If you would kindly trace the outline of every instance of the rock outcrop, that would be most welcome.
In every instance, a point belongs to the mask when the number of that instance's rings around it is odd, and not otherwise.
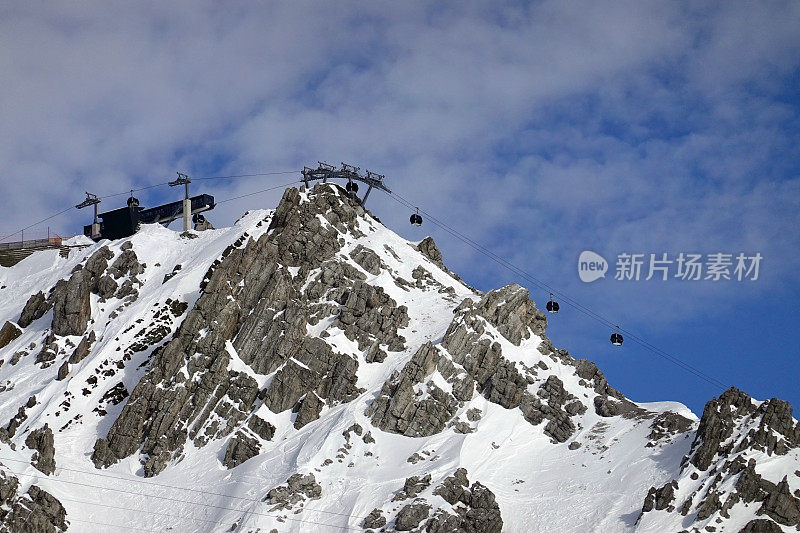
[[[800,424],[794,421],[790,404],[774,399],[758,404],[742,391],[732,388],[706,404],[689,455],[683,459],[681,476],[660,488],[651,488],[644,502],[640,521],[652,512],[678,513],[685,517],[695,511],[696,524],[700,527],[715,527],[731,517],[730,512],[739,503],[749,504],[759,503],[757,514],[766,516],[749,522],[742,531],[780,531],[778,524],[793,526],[800,524],[800,499],[791,493],[786,476],[777,484],[769,481],[757,472],[757,456],[780,456],[800,447]],[[651,443],[660,439],[665,431],[683,431],[686,426],[685,421],[665,413],[652,422]],[[690,496],[682,501],[677,501],[676,496],[679,492]]]
[[[778,523],[787,526],[796,526],[800,525],[800,499],[791,494],[786,476],[784,477],[774,490],[770,491],[758,513],[767,515]]]
[[[256,456],[260,452],[261,448],[258,440],[249,436],[242,432],[237,432],[231,439],[226,449],[225,456],[222,462],[228,468],[233,468],[243,463],[249,459]]]
[[[7,320],[0,329],[0,349],[5,347],[22,334],[22,331],[19,326]]]
[[[85,332],[91,313],[90,297],[91,275],[89,271],[80,268],[67,280],[62,280],[57,283],[53,292],[53,313],[52,330],[54,334],[62,336],[81,335]]]
[[[502,531],[503,521],[499,507],[495,499],[493,492],[479,482],[474,482],[470,487],[466,469],[460,468],[451,476],[447,478],[434,490],[434,494],[440,496],[452,506],[455,513],[451,514],[446,512],[437,513],[426,526],[428,531],[466,531],[486,533],[498,533]]]
[[[466,469],[460,468],[431,489],[431,475],[409,477],[405,481],[402,489],[395,494],[391,502],[408,501],[398,508],[394,506],[391,510],[376,508],[364,519],[363,527],[371,530],[392,531],[420,531],[446,533],[466,532],[475,533],[501,533],[503,526],[503,521],[500,508],[492,491],[478,481],[470,485]],[[440,507],[438,498],[431,500],[434,495],[440,497],[448,504],[444,507]],[[431,501],[437,501],[435,512]]]
[[[56,467],[55,456],[54,439],[52,431],[46,424],[44,427],[31,431],[26,438],[25,443],[31,449],[35,450],[32,460],[32,465],[37,469],[47,475],[53,474]]]
[[[309,473],[304,475],[300,474],[294,474],[287,480],[286,484],[272,489],[269,491],[263,501],[267,502],[271,506],[270,511],[283,510],[291,508],[298,504],[307,500],[319,499],[322,494],[321,486],[317,483],[314,475]]]
[[[500,338],[517,345],[534,335],[544,335],[546,319],[529,298],[526,290],[516,284],[486,294],[477,303],[468,298],[461,303],[439,347],[429,343],[420,348],[402,370],[387,380],[378,396],[366,412],[379,429],[408,436],[428,436],[442,431],[453,418],[457,410],[478,391],[490,401],[509,409],[519,408],[527,421],[535,425],[548,421],[543,430],[557,442],[566,442],[576,429],[571,418],[588,410],[577,397],[566,391],[560,379],[553,375],[539,385],[535,394],[529,390],[536,380],[531,369],[525,369],[503,357]],[[638,414],[643,412],[607,384],[603,375],[593,364],[576,362],[565,352],[557,356],[576,366],[576,373],[583,376],[585,385],[603,394],[600,400],[606,408],[603,416],[612,416],[632,412]],[[437,371],[451,386],[445,391],[430,378]],[[454,421],[453,426],[457,432],[467,433],[472,429],[462,421]],[[621,399],[611,403],[609,393]],[[420,396],[415,388],[424,387],[424,393]],[[492,327],[497,333],[489,333]]]
[[[325,314],[335,316],[336,325],[366,350],[377,342],[391,349],[402,349],[404,341],[396,331],[407,323],[406,310],[373,285],[360,284],[364,274],[330,266],[341,246],[340,233],[357,234],[356,219],[366,215],[363,207],[343,196],[337,186],[320,183],[305,200],[297,189],[288,189],[269,221],[269,231],[256,240],[244,238],[224,251],[205,276],[202,294],[170,341],[155,353],[151,369],[131,393],[131,397],[105,438],[98,441],[92,458],[98,467],[107,466],[140,450],[148,464],[147,472],[159,473],[190,438],[199,447],[210,439],[229,435],[261,402],[274,412],[296,409],[298,427],[315,419],[324,404],[350,401],[361,391],[355,386],[358,363],[352,356],[337,353],[321,339],[306,336],[308,323],[319,321]],[[253,379],[227,369],[232,351],[258,374],[276,374],[261,392]],[[306,276],[318,268],[320,273],[307,284]]]
[[[776,531],[800,528],[799,464],[800,428],[788,403],[775,399],[760,403],[734,388],[709,402],[700,421],[677,404],[636,404],[612,387],[596,365],[555,347],[545,335],[546,319],[524,288],[514,284],[485,294],[466,286],[443,265],[441,252],[430,237],[414,245],[388,232],[356,200],[331,183],[310,190],[287,189],[276,211],[249,212],[236,227],[211,234],[173,234],[155,226],[124,242],[95,247],[73,271],[74,256],[50,273],[50,286],[35,294],[15,294],[25,306],[2,317],[0,332],[2,411],[0,442],[23,468],[30,460],[45,487],[56,487],[68,444],[94,439],[91,459],[97,468],[115,467],[109,475],[124,484],[130,473],[153,478],[172,465],[167,478],[191,480],[195,467],[200,468],[209,506],[228,505],[232,484],[241,487],[236,522],[221,525],[232,530],[364,529],[437,533],[580,529],[576,516],[625,520],[633,531]],[[68,526],[63,507],[49,494],[0,474],[0,530],[58,531]],[[172,249],[150,268],[138,260],[155,241],[192,250],[184,260]],[[619,490],[640,495],[640,513],[625,495],[608,511],[607,494]],[[571,491],[568,513],[562,496],[534,498],[560,477],[557,489]],[[196,527],[192,516],[174,516],[176,530]],[[73,471],[70,476],[87,483],[91,473]],[[169,515],[169,505],[159,501],[152,506]]]
[[[373,424],[382,430],[414,437],[433,435],[441,431],[456,412],[458,402],[452,394],[431,383],[427,385],[427,397],[417,398],[414,386],[420,383],[435,370],[440,357],[437,347],[429,343],[420,348],[402,370],[385,383],[379,396],[367,410],[367,415],[372,417]]]
[[[42,317],[48,311],[52,308],[52,303],[48,301],[43,292],[39,290],[39,292],[31,296],[26,303],[18,321],[19,326],[26,328],[34,321]]]
[[[32,484],[26,493],[20,493],[20,483],[16,477],[0,472],[0,533],[15,533],[19,532],[32,533],[59,533],[67,530],[66,511],[63,506],[53,495]]]
[[[427,518],[431,508],[430,505],[421,500],[421,501],[405,505],[398,513],[395,520],[395,531],[410,531],[418,527],[423,520]]]
[[[383,513],[380,509],[374,509],[364,520],[363,524],[362,524],[365,529],[379,529],[386,525],[387,521]]]
[[[443,257],[441,252],[435,243],[432,237],[428,236],[417,245],[417,249],[426,257],[436,264],[443,267]]]

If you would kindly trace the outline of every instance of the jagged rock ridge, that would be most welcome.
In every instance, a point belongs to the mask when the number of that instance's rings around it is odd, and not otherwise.
[[[739,392],[729,392],[709,404],[701,420],[675,403],[636,404],[610,386],[597,365],[556,348],[546,336],[546,319],[522,286],[514,285],[483,293],[468,286],[444,265],[441,252],[430,237],[413,244],[393,234],[337,185],[321,184],[311,190],[288,189],[275,212],[248,212],[234,228],[181,235],[153,226],[125,241],[99,244],[65,260],[36,282],[1,283],[1,287],[19,287],[18,304],[0,306],[5,347],[0,347],[0,438],[4,452],[37,469],[41,486],[57,496],[61,466],[91,486],[95,475],[154,477],[169,486],[208,488],[207,499],[228,507],[227,494],[241,495],[242,511],[220,512],[218,529],[239,531],[361,528],[386,531],[673,530],[763,531],[796,526],[798,428],[785,401],[755,402]],[[198,526],[162,502],[147,500],[147,508],[162,513],[136,517],[154,528],[185,529]],[[59,504],[78,519],[86,511],[67,500]],[[192,494],[176,489],[174,496],[190,501]]]
[[[796,459],[800,445],[800,424],[792,418],[792,408],[788,403],[774,398],[764,402],[756,402],[743,392],[733,388],[707,403],[689,453],[684,457],[679,475],[662,487],[650,487],[639,521],[646,525],[658,511],[675,516],[675,523],[683,523],[682,517],[689,517],[698,532],[711,527],[717,530],[752,531],[782,531],[781,525],[800,528],[800,491],[790,492],[789,477],[800,478],[796,473],[786,472],[777,484],[757,473],[757,465],[762,468],[793,453]]]

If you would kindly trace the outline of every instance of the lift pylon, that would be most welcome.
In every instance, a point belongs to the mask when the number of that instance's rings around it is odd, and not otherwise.
[[[101,232],[100,225],[98,219],[98,209],[97,207],[101,200],[94,194],[86,192],[87,198],[81,203],[76,205],[75,208],[81,209],[91,205],[94,207],[93,220],[91,228],[91,237],[99,236]]]
[[[186,173],[177,172],[178,178],[175,180],[168,183],[169,186],[174,186],[185,185],[185,197],[183,201],[183,231],[185,232],[190,229],[192,207],[189,192],[189,184],[192,181]]]
[[[324,184],[329,179],[340,179],[347,180],[349,184],[353,181],[358,181],[367,184],[368,188],[361,201],[362,206],[365,203],[372,189],[377,188],[391,194],[391,190],[384,184],[384,180],[385,176],[367,170],[365,175],[360,174],[361,168],[341,162],[341,167],[337,169],[332,165],[322,162],[318,162],[318,168],[305,167],[302,171],[303,180],[307,189],[310,185],[310,182],[316,180],[322,180]]]

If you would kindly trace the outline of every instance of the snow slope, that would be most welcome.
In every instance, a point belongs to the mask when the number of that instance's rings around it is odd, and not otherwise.
[[[698,431],[698,418],[680,403],[635,404],[607,386],[601,372],[552,347],[533,303],[516,304],[523,289],[514,286],[486,296],[465,285],[441,264],[432,241],[408,242],[388,229],[332,185],[319,185],[315,190],[286,195],[277,211],[249,211],[233,227],[182,235],[154,224],[121,241],[95,243],[62,259],[55,250],[36,253],[12,268],[0,268],[0,324],[18,321],[30,297],[40,291],[45,295],[107,246],[109,270],[130,249],[140,266],[111,278],[133,290],[89,295],[91,314],[85,330],[75,335],[52,335],[58,304],[22,329],[22,334],[0,350],[0,426],[7,427],[25,404],[24,415],[0,446],[1,470],[20,479],[19,495],[33,484],[53,495],[64,506],[69,531],[363,531],[368,516],[385,516],[387,530],[404,527],[399,514],[411,503],[428,507],[416,528],[432,527],[437,511],[481,517],[484,532],[499,526],[472,503],[449,503],[438,488],[458,469],[490,491],[502,517],[502,531],[673,531],[710,526],[719,531],[739,531],[754,518],[769,489],[754,503],[738,503],[700,520],[697,506],[709,490],[724,496],[733,493],[741,473],[722,467],[735,453],[723,444],[710,452],[714,467],[699,468],[687,461],[712,434]],[[277,384],[294,368],[311,372],[308,360],[291,353],[268,372],[259,372],[243,346],[267,340],[242,338],[248,317],[263,314],[262,326],[289,320],[292,299],[280,310],[253,291],[255,272],[234,272],[231,262],[279,248],[291,229],[293,242],[331,241],[323,260],[271,265],[270,284],[284,278],[310,311],[304,336],[318,339],[357,367],[349,395],[325,398],[321,387],[304,393],[291,408],[273,411]],[[227,306],[241,310],[237,328],[214,354],[221,367],[214,372],[250,384],[259,395],[249,403],[213,385],[205,418],[193,414],[184,419],[189,435],[176,445],[148,448],[159,434],[144,416],[133,453],[110,455],[108,467],[98,468],[98,439],[121,443],[134,408],[146,401],[144,381],[152,380],[152,390],[176,394],[211,379],[212,373],[198,370],[203,338],[216,340]],[[786,475],[790,493],[800,488],[799,429],[789,411],[789,430],[774,432],[786,445],[758,448],[748,441],[740,452],[745,462],[753,458],[759,475],[777,485]],[[347,298],[367,285],[381,288],[384,316],[401,317],[379,333],[349,327]],[[225,276],[232,276],[219,303],[219,320],[206,316],[207,324],[192,334],[192,351],[174,375],[153,377],[163,358],[186,334]],[[425,428],[416,437],[391,429],[371,410],[381,397],[393,406],[408,400],[418,410],[408,421]],[[25,444],[30,433],[46,425],[53,433],[55,471],[49,475],[32,465],[46,452]],[[730,439],[741,443],[752,427],[771,426],[753,401],[754,411],[733,420]],[[672,506],[641,513],[648,493],[675,480],[678,486]],[[429,342],[435,362],[410,383],[413,398],[402,399],[397,384],[415,369]],[[480,346],[493,346],[511,377],[492,366],[488,382],[481,379]],[[310,210],[323,199],[354,217],[349,221]],[[334,264],[346,266],[344,279],[314,292]],[[225,466],[236,445],[256,447],[253,457]],[[420,404],[448,412],[443,424],[428,423]],[[81,341],[93,332],[95,339],[84,359],[69,362]],[[297,474],[314,474],[312,483],[275,492]],[[299,429],[298,417],[314,400],[323,404]],[[473,386],[468,399],[456,398],[461,377]],[[253,429],[254,419],[275,429],[267,438]],[[409,477],[431,476],[408,496]],[[693,493],[696,499],[686,516],[675,510]],[[454,348],[459,330],[471,340],[463,350]],[[202,400],[195,394],[175,407]],[[373,346],[387,357],[372,360]],[[783,531],[795,528],[772,521]],[[288,325],[279,338],[290,338]]]

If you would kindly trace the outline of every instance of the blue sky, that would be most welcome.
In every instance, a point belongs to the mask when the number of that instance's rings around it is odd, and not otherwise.
[[[438,2],[237,3],[199,2],[110,6],[105,3],[0,6],[0,233],[5,234],[80,201],[85,189],[102,195],[170,180],[178,170],[199,176],[292,170],[320,160],[350,162],[385,174],[391,188],[525,270],[724,383],[738,386],[761,400],[775,395],[798,405],[800,253],[800,6],[795,2]],[[718,390],[631,342],[616,350],[608,343],[609,329],[564,306],[548,330],[555,345],[596,361],[617,388],[638,401],[680,400],[697,412]],[[586,249],[599,252],[613,264],[618,253],[760,253],[764,256],[758,281],[614,281],[613,275],[587,285],[577,275],[577,256]],[[433,234],[451,267],[483,291],[522,280],[429,223],[417,230],[407,225],[408,212],[389,198],[375,194],[369,206],[389,226],[412,240]],[[285,176],[203,183],[203,189],[223,199],[284,183]],[[278,192],[220,205],[210,218],[218,225],[229,224],[248,208],[275,206]],[[88,217],[77,211],[48,222],[55,231],[77,232]],[[175,197],[175,190],[156,188],[139,195],[149,205]],[[543,305],[548,295],[531,286],[533,300]],[[119,197],[103,203],[105,209],[122,205]]]

